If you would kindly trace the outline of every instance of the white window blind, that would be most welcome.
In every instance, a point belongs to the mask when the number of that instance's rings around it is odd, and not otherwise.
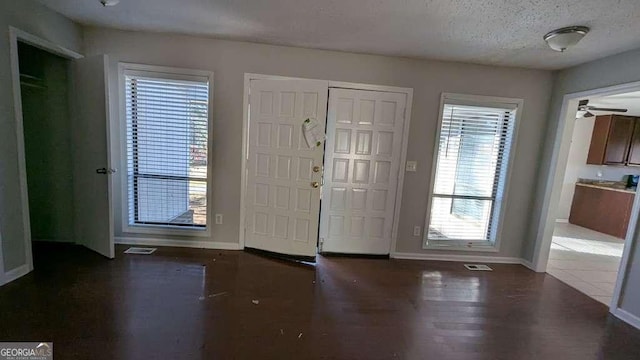
[[[470,243],[477,241],[493,243],[496,239],[505,187],[508,164],[513,140],[517,107],[509,105],[495,106],[479,104],[468,105],[445,101],[441,121],[441,126],[436,157],[436,172],[432,192],[428,219],[427,242],[455,240]]]
[[[192,76],[187,80],[176,79],[180,76],[162,76],[136,71],[125,74],[126,130],[127,146],[128,208],[129,225],[164,225],[194,227],[207,227],[207,181],[209,86],[207,78],[196,78]]]

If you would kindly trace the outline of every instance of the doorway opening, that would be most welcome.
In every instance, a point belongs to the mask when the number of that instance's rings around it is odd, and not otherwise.
[[[70,60],[19,41],[18,52],[22,117],[31,237],[34,263],[38,263],[41,250],[55,246],[69,245],[74,243],[73,178],[72,150],[71,137],[72,131],[70,101]]]
[[[553,233],[550,246],[546,272],[576,289],[608,306],[615,308],[619,291],[620,270],[624,268],[623,257],[633,235],[637,218],[636,204],[638,179],[640,172],[640,91],[622,93],[589,95],[577,99],[577,107],[568,109],[567,120],[573,114],[571,135],[563,181],[558,189],[559,199],[554,215]]]
[[[23,240],[24,262],[10,272],[9,282],[32,271],[34,267],[33,245],[46,243],[43,253],[52,245],[57,248],[66,245],[80,245],[110,258],[114,258],[113,239],[113,222],[111,216],[111,181],[105,168],[110,166],[109,148],[108,99],[107,57],[103,55],[85,57],[75,52],[10,26],[10,48],[21,204],[21,212],[24,236]]]

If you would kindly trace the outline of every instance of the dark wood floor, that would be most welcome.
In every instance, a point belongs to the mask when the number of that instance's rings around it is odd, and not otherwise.
[[[54,341],[55,359],[409,359],[640,359],[640,332],[609,315],[605,306],[547,275],[534,273],[519,265],[494,265],[494,272],[469,272],[459,263],[342,258],[320,258],[316,268],[277,261],[249,253],[192,249],[161,248],[152,256],[122,254],[124,248],[118,247],[116,260],[108,260],[80,247],[56,247],[38,245],[36,249],[36,271],[0,289],[0,341]]]

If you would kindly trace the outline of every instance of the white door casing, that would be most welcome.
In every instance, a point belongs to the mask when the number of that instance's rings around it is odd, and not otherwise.
[[[114,241],[112,207],[111,180],[110,136],[109,122],[107,58],[104,54],[72,61],[74,101],[72,123],[73,180],[74,194],[74,218],[76,242],[109,258],[114,258]],[[104,173],[98,173],[97,169],[104,169]]]
[[[322,252],[335,253],[376,254],[389,254],[392,241],[393,227],[399,171],[401,170],[404,117],[407,95],[402,93],[343,89],[331,88],[329,96],[329,102],[323,192],[320,226],[320,238],[322,242]]]
[[[303,137],[302,124],[308,118],[315,119],[323,132],[325,127],[328,87],[328,82],[315,80],[250,80],[250,106],[248,140],[248,153],[246,173],[245,222],[245,246],[287,255],[316,256],[320,200],[320,187],[313,187],[314,182],[320,183],[322,175],[323,147],[309,148]]]

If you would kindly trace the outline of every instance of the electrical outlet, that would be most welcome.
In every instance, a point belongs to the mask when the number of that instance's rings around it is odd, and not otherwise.
[[[215,214],[215,224],[223,224],[223,214]]]
[[[413,235],[414,236],[420,236],[421,234],[421,227],[419,226],[414,226]]]

